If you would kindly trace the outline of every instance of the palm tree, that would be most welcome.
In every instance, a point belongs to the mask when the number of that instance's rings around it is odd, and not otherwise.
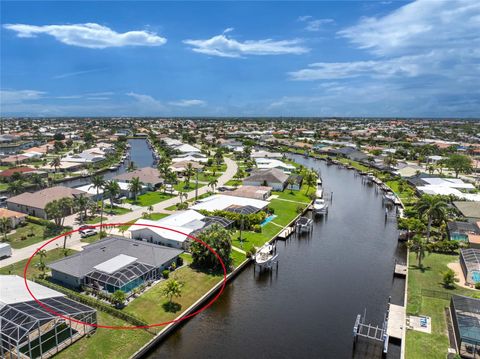
[[[89,203],[89,199],[85,196],[82,195],[74,198],[74,204],[76,208],[80,213],[80,222],[83,223],[87,215],[87,211]]]
[[[295,181],[293,177],[291,176],[287,179],[287,183],[290,188],[290,194],[293,194],[293,186],[295,185]]]
[[[169,301],[170,306],[171,305],[174,297],[180,297],[182,293],[182,288],[183,284],[175,279],[171,279],[167,281],[162,289],[162,292],[163,296],[167,297]]]
[[[96,190],[96,198],[98,198],[100,189],[104,186],[105,182],[105,181],[102,176],[98,175],[95,175],[91,177],[91,186],[88,188],[95,188]]]
[[[317,177],[316,173],[312,171],[308,171],[305,178],[305,182],[307,186],[306,196],[308,193],[311,187],[313,187],[316,185]]]
[[[53,159],[50,163],[50,166],[53,167],[54,167],[54,172],[56,175],[58,167],[62,166],[61,165],[61,160],[60,156],[58,156],[54,158]]]
[[[189,188],[190,182],[191,176],[192,178],[195,174],[195,171],[191,163],[188,163],[185,171],[186,183],[185,187],[188,188]]]
[[[116,290],[112,295],[112,299],[115,305],[115,306],[120,307],[123,305],[126,299],[126,293],[121,290]]]
[[[113,210],[113,202],[115,198],[119,195],[121,190],[119,185],[118,182],[114,180],[110,180],[105,183],[104,190],[104,194],[109,198],[111,210]]]
[[[218,180],[215,178],[211,180],[208,184],[208,186],[212,188],[213,193],[215,193],[215,188],[216,188],[218,184]]]
[[[188,194],[185,192],[180,191],[178,194],[178,195],[180,199],[180,203],[183,204],[183,200],[184,198],[186,199],[188,198]]]
[[[428,246],[428,241],[424,239],[421,235],[416,235],[409,241],[408,246],[411,251],[415,253],[416,253],[416,257],[418,261],[418,267],[422,269],[422,261],[425,257],[429,249]]]
[[[7,241],[7,234],[9,231],[11,223],[10,224],[10,219],[6,217],[1,217],[0,220],[0,227],[4,235],[4,241]]]
[[[447,210],[448,204],[439,196],[423,195],[419,200],[417,204],[417,209],[420,217],[426,217],[428,222],[427,225],[427,242],[429,242],[430,236],[431,227],[433,220],[442,221],[446,220],[447,214]]]
[[[140,180],[139,177],[133,177],[129,185],[129,191],[133,194],[134,198],[134,202],[137,202],[137,195],[142,189],[143,184]]]

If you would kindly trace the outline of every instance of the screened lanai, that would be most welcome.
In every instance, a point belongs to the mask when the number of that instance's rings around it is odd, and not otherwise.
[[[460,262],[465,279],[466,283],[476,284],[474,283],[480,282],[480,250],[475,248],[468,248],[466,249],[461,249],[460,254]]]
[[[119,270],[109,273],[108,271],[96,269],[85,276],[85,285],[97,290],[103,290],[112,293],[118,290],[128,293],[145,282],[158,279],[160,276],[159,270],[153,266],[138,262],[135,262]]]
[[[77,323],[69,319],[62,318],[50,312],[34,301],[7,304],[0,302],[0,357],[5,359],[42,358],[49,358],[84,335],[96,329],[90,325]],[[41,302],[56,312],[70,318],[91,324],[96,324],[96,310],[74,301],[64,296],[41,299]]]
[[[480,358],[480,300],[468,297],[453,295],[451,299],[450,308],[455,335],[456,342],[459,353],[462,357],[471,358]]]

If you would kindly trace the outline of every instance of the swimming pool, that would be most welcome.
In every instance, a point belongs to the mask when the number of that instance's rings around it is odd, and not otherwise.
[[[468,240],[468,236],[465,234],[460,234],[456,233],[451,235],[451,239],[457,241],[463,241],[467,242]]]
[[[472,271],[472,278],[475,283],[480,282],[480,271]]]
[[[263,226],[267,224],[275,218],[277,217],[276,215],[272,215],[268,217],[265,220],[260,223],[261,226]]]

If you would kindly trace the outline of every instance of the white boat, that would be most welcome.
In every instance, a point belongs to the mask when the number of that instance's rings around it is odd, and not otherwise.
[[[269,268],[271,268],[273,264],[277,262],[278,254],[276,253],[275,246],[271,244],[267,244],[265,245],[259,249],[255,255],[255,264],[257,264],[262,267]]]
[[[324,201],[326,200],[318,198],[314,201],[313,206],[313,212],[316,214],[324,214],[328,213],[328,204]]]
[[[110,170],[114,171],[115,170],[119,167],[117,166],[110,166],[109,169]]]
[[[389,202],[395,203],[397,199],[398,198],[394,195],[396,194],[390,193],[385,193],[384,196],[383,195],[385,201],[391,201]]]
[[[372,174],[374,173],[367,173],[367,174],[366,178],[368,182],[373,182],[375,178],[376,177]]]
[[[318,188],[316,192],[316,197],[318,198],[322,198],[323,196],[323,190],[322,188]]]
[[[322,179],[319,177],[317,180],[317,188],[322,186]]]
[[[312,230],[313,226],[313,220],[307,217],[301,217],[296,221],[297,231],[300,233],[309,232]]]

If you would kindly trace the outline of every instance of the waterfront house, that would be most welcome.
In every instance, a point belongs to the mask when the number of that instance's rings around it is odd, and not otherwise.
[[[153,190],[163,184],[164,180],[160,173],[158,169],[149,167],[140,168],[135,170],[131,172],[126,172],[113,178],[119,182],[130,183],[132,179],[138,177],[141,182],[146,186],[147,186],[149,190]]]
[[[455,201],[454,200],[453,205],[464,217],[468,219],[469,222],[473,222],[480,221],[480,202],[466,201]]]
[[[230,191],[224,192],[225,195],[240,197],[253,198],[251,199],[267,200],[271,195],[272,188],[267,186],[241,186],[234,190]]]
[[[0,280],[0,358],[49,358],[85,335],[96,330],[93,326],[97,323],[96,310],[90,307],[68,298],[62,293],[28,280],[27,281],[29,289],[35,296],[39,300],[53,312],[48,311],[32,298],[26,287],[24,278],[14,275],[1,275]],[[67,318],[60,318],[57,313]]]
[[[220,225],[225,228],[230,227],[234,222],[224,218],[209,216],[205,216],[194,210],[190,210],[180,211],[156,221],[145,219],[139,219],[129,229],[132,238],[170,247],[181,249],[187,249],[189,241],[188,235],[196,235],[210,226],[215,223]],[[164,228],[150,227],[155,226],[166,227]]]
[[[260,211],[264,209],[269,205],[268,201],[261,200],[243,197],[231,196],[221,194],[217,194],[206,198],[201,199],[194,205],[190,208],[196,210],[217,211],[215,210],[237,212],[243,208],[247,210],[251,213],[255,213]]]
[[[256,165],[258,169],[270,169],[274,168],[279,169],[287,173],[291,173],[290,172],[295,170],[295,166],[288,164],[276,159],[266,158],[255,158]]]
[[[63,186],[56,186],[54,187],[46,188],[36,192],[26,192],[10,198],[6,201],[8,209],[41,218],[48,219],[45,210],[46,205],[51,202],[63,198],[74,198],[78,196],[85,195],[85,192],[76,189]]]
[[[283,191],[286,187],[289,175],[284,173],[283,171],[276,168],[268,169],[256,170],[251,173],[250,176],[244,179],[243,182],[244,185],[253,186],[268,186],[272,188],[277,191]]]
[[[84,247],[82,251],[49,264],[53,280],[67,287],[76,288],[87,286],[97,290],[113,293],[119,289],[130,295],[134,289],[146,282],[161,279],[162,271],[170,267],[172,263],[176,261],[183,250],[158,245],[121,237],[108,237]]]
[[[190,164],[193,170],[202,170],[204,166],[197,162],[191,161],[181,161],[179,162],[174,163],[168,168],[170,169],[174,172],[180,174],[184,174],[187,170]]]
[[[448,233],[450,240],[458,240],[468,242],[469,238],[469,235],[480,235],[480,229],[477,224],[478,223],[466,222],[457,221],[447,222],[447,227]]]
[[[281,153],[277,152],[272,152],[261,150],[257,151],[253,151],[251,154],[251,158],[255,159],[258,158],[267,158],[276,159],[280,159],[284,156]]]
[[[27,216],[26,214],[4,208],[0,208],[0,218],[6,218],[9,220],[11,228],[15,228],[20,224],[25,222]]]

